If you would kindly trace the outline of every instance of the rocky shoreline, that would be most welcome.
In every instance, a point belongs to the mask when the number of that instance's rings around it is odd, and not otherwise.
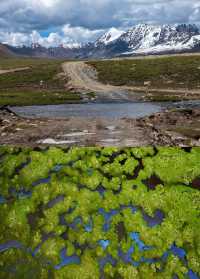
[[[146,134],[151,138],[151,144],[155,145],[178,146],[200,146],[200,108],[195,108],[193,109],[179,109],[164,111],[166,112],[157,113],[151,116],[138,120],[142,128],[143,126],[146,130]]]

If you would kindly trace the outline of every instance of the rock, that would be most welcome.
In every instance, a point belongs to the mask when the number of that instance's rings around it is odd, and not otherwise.
[[[151,81],[144,81],[144,86],[151,86]]]
[[[7,119],[5,119],[1,122],[10,124],[11,121]]]
[[[195,117],[200,116],[200,110],[196,109],[193,109],[192,112],[192,116]]]

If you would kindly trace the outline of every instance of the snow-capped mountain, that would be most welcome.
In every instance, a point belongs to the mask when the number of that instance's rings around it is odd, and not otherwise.
[[[188,24],[172,25],[165,25],[159,26],[144,24],[139,24],[128,30],[124,31],[112,28],[102,36],[94,42],[90,42],[86,44],[77,44],[63,45],[56,47],[52,47],[46,48],[38,44],[33,45],[30,47],[25,46],[18,48],[7,46],[9,50],[19,55],[23,55],[35,57],[73,58],[108,58],[120,56],[132,56],[142,54],[146,55],[151,54],[173,53],[188,52],[196,52],[200,51],[200,29],[195,25]]]
[[[158,26],[143,24],[138,25],[127,31],[122,33],[118,38],[109,42],[104,43],[105,57],[106,54],[115,56],[122,55],[131,55],[144,54],[155,53],[172,52],[191,51],[199,48],[200,42],[200,31],[196,25],[187,24],[175,25],[166,25]],[[102,43],[101,45],[101,51],[102,49]]]
[[[175,25],[171,26],[169,25],[157,26],[141,25],[137,26],[131,30],[129,30],[125,36],[120,39],[127,41],[128,46],[128,52],[136,53],[143,53],[169,51],[180,51],[188,48],[190,40],[195,36],[198,36],[200,33],[198,28],[194,25],[189,25],[183,24],[181,25]]]

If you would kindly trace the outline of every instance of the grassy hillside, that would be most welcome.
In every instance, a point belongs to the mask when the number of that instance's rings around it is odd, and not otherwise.
[[[61,65],[62,61],[60,60],[37,59],[23,58],[8,58],[10,59],[2,58],[0,65],[0,69],[12,69],[22,67],[29,67],[31,68],[25,71],[9,73],[0,75],[0,105],[25,105],[48,104],[59,104],[64,103],[79,102],[81,98],[79,94],[67,92],[65,88],[66,79],[67,78],[59,74],[62,72]],[[40,81],[43,81],[42,86]]]
[[[98,73],[99,80],[105,83],[109,83],[115,85],[120,85],[143,86],[146,82],[150,82],[150,88],[160,88],[164,89],[173,88],[186,88],[193,89],[200,88],[200,56],[172,56],[170,57],[153,58],[141,59],[132,59],[113,61],[115,60],[105,61],[97,61],[89,62],[89,64],[93,66],[97,69]]]

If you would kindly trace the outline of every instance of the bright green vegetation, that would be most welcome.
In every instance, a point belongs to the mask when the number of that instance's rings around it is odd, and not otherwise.
[[[0,74],[0,105],[31,105],[54,104],[73,103],[80,102],[81,98],[80,94],[69,92],[67,92],[65,88],[66,78],[58,74],[62,72],[61,65],[63,61],[59,60],[37,59],[28,59],[24,58],[20,59],[10,58],[8,59],[2,58],[0,62],[0,69],[9,69],[29,67],[31,68],[23,71],[4,74]],[[43,82],[42,86],[40,83],[41,79]]]
[[[200,190],[200,148],[185,149],[177,148],[126,148],[122,149],[112,148],[73,148],[69,149],[51,148],[43,150],[22,149],[11,147],[0,147],[0,278],[15,278],[97,279],[101,278],[130,279],[135,278],[142,279],[167,278],[171,279],[175,274],[180,278],[188,278],[188,270],[200,277]],[[173,245],[185,252],[185,258],[171,251]],[[5,248],[10,241],[18,241],[23,247],[17,247],[16,243],[9,248]],[[61,266],[62,258],[60,252],[66,249],[65,265]],[[120,255],[129,253],[129,263]],[[163,218],[155,218],[158,209]],[[106,257],[111,260],[106,262]],[[105,245],[101,246],[102,240]],[[149,220],[154,221],[152,225]]]
[[[97,69],[99,79],[104,83],[119,85],[144,86],[144,82],[151,82],[150,88],[190,88],[200,88],[200,56],[172,56],[170,57],[155,58],[141,59],[132,59],[120,60],[100,61],[88,62]]]

